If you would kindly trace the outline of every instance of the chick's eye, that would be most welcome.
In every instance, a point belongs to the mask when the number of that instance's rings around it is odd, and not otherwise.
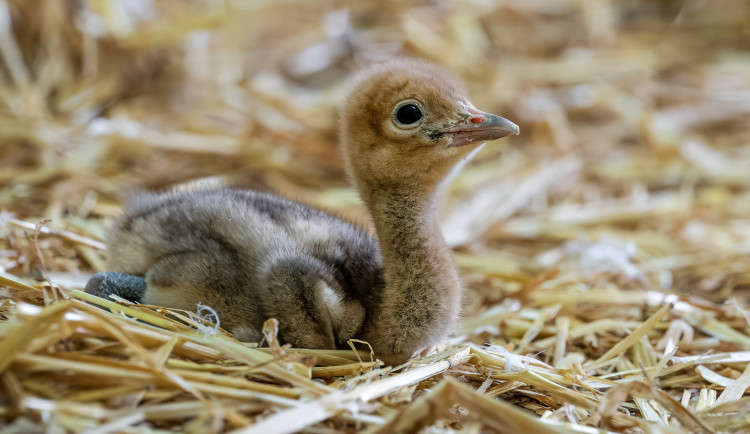
[[[416,105],[412,104],[406,104],[398,109],[396,113],[396,120],[400,123],[406,125],[412,124],[420,120],[423,116],[421,111]]]

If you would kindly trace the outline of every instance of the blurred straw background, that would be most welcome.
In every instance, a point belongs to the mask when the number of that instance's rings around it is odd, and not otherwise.
[[[750,364],[750,3],[744,0],[523,0],[405,1],[71,0],[0,0],[0,429],[4,432],[294,432],[597,432],[750,432]],[[279,192],[367,223],[363,208],[347,185],[336,145],[336,108],[348,77],[363,64],[398,55],[414,56],[447,66],[466,80],[475,106],[518,122],[523,135],[489,145],[449,188],[442,214],[446,239],[453,245],[468,288],[464,319],[452,342],[399,368],[383,370],[366,351],[299,351],[279,346],[270,323],[266,343],[238,343],[193,315],[99,299],[77,292],[91,274],[104,268],[104,233],[130,191],[216,177],[229,184]]]

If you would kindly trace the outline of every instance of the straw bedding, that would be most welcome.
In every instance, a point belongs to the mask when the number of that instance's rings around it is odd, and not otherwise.
[[[104,0],[0,0],[0,429],[4,432],[246,432],[599,432],[750,432],[750,321],[747,292],[750,287],[750,49],[750,4],[744,1],[552,1],[372,2]],[[240,343],[212,323],[216,318],[204,307],[203,315],[92,297],[80,291],[88,276],[104,269],[104,233],[130,190],[164,187],[199,178],[283,193],[338,212],[366,224],[364,210],[347,184],[336,149],[336,105],[346,78],[362,63],[398,55],[418,56],[447,66],[465,78],[476,107],[506,116],[521,125],[522,136],[490,144],[450,187],[442,208],[445,237],[453,246],[468,290],[464,318],[451,341],[394,368],[373,360],[366,343],[354,342],[352,351],[291,350],[276,339],[274,321],[268,321],[262,343]]]

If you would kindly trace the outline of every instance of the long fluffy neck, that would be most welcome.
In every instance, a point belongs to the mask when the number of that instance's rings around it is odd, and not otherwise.
[[[400,363],[408,359],[415,351],[445,339],[456,324],[460,310],[462,295],[461,285],[451,252],[444,241],[437,223],[435,209],[436,196],[439,192],[437,186],[425,192],[423,186],[402,186],[370,189],[362,185],[358,185],[374,221],[383,257],[385,285],[380,305],[371,309],[362,336],[372,345],[377,355],[387,363]]]

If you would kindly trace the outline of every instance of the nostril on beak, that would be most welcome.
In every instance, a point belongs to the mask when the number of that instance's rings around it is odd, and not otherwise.
[[[475,124],[482,123],[486,121],[486,119],[482,117],[478,116],[476,116],[471,118],[471,122]]]

